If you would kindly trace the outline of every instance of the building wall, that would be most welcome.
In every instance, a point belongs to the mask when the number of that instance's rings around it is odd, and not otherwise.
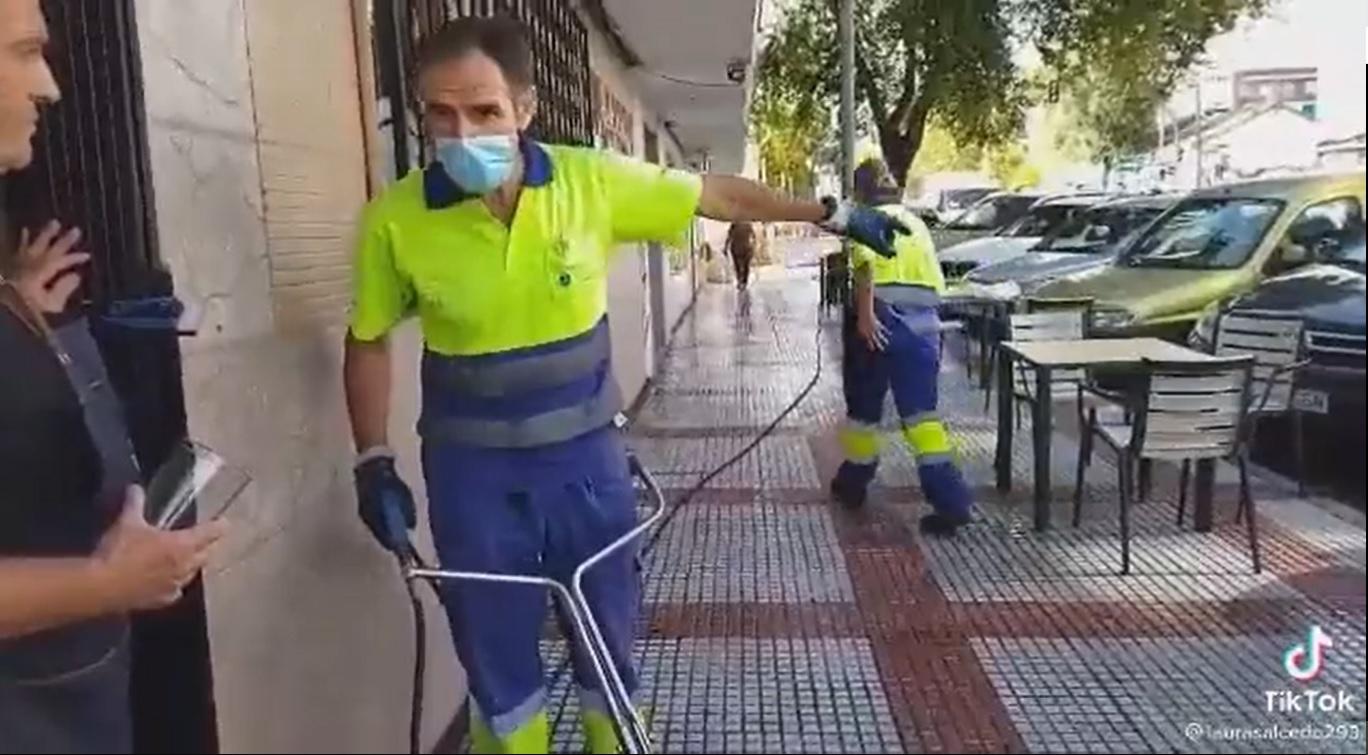
[[[628,245],[620,249],[610,271],[609,286],[609,318],[612,326],[614,370],[628,404],[635,400],[657,368],[652,332],[652,319],[657,316],[668,318],[681,314],[692,294],[692,289],[687,286],[681,287],[668,276],[664,279],[666,311],[658,314],[652,311],[646,245]],[[631,114],[630,134],[610,139],[607,147],[621,149],[630,143],[629,154],[635,158],[646,159],[645,130],[648,125],[658,134],[661,147],[667,158],[682,164],[682,156],[670,140],[656,116],[644,106],[633,85],[630,77],[600,32],[588,22],[591,68],[604,89]],[[612,144],[621,139],[625,144]]]
[[[1318,167],[1330,171],[1344,171],[1363,170],[1368,157],[1362,148],[1355,150],[1344,149],[1318,155]]]
[[[1262,171],[1311,168],[1317,163],[1316,145],[1322,138],[1323,129],[1320,124],[1294,112],[1283,109],[1273,109],[1256,115],[1224,129],[1215,129],[1202,139],[1204,185],[1238,180],[1242,177],[1253,177]],[[1180,188],[1191,188],[1196,185],[1197,167],[1197,144],[1195,138],[1189,138],[1156,152],[1158,162],[1174,167],[1173,173],[1168,179],[1168,185]],[[1224,164],[1227,170],[1223,178],[1219,172],[1219,166]]]
[[[393,562],[374,545],[356,517],[350,471],[352,455],[340,381],[346,259],[352,221],[366,191],[351,7],[335,0],[137,0],[159,239],[182,299],[205,310],[200,336],[184,341],[186,398],[192,434],[248,470],[254,481],[232,512],[234,530],[209,570],[207,600],[222,748],[228,752],[303,751],[400,752],[406,744],[412,642],[408,606]],[[439,614],[430,602],[427,740],[430,745],[455,712],[463,683]],[[409,480],[420,484],[413,438],[419,341],[411,328],[396,337],[396,396],[393,431]]]
[[[608,314],[612,330],[614,370],[626,403],[632,402],[642,390],[654,369],[650,345],[650,313],[647,277],[646,249],[645,245],[628,245],[618,250],[609,273]],[[604,148],[618,149],[639,158],[644,154],[643,108],[639,99],[629,85],[625,73],[600,33],[589,23],[590,64],[594,74],[607,94],[626,112],[618,115],[630,118],[630,123],[619,123]]]
[[[697,219],[692,237],[682,248],[664,249],[665,260],[664,265],[664,327],[668,339],[693,301],[698,287],[704,280],[695,239],[700,236],[702,225],[713,221]],[[660,142],[665,163],[675,168],[689,168],[685,157],[665,124],[657,121],[654,127],[660,135]]]
[[[1317,158],[1316,145],[1322,139],[1320,127],[1316,123],[1297,114],[1283,110],[1274,110],[1214,139],[1213,147],[1220,161],[1222,155],[1230,155],[1229,168],[1237,174],[1251,174],[1258,171],[1284,167],[1307,168],[1314,166]]]

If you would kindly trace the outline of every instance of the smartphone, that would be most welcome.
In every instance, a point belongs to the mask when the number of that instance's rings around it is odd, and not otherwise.
[[[227,464],[221,456],[206,446],[190,441],[182,441],[174,449],[147,486],[145,511],[148,523],[162,529],[178,529],[199,522],[212,521],[223,516],[250,482],[250,478],[241,470]]]

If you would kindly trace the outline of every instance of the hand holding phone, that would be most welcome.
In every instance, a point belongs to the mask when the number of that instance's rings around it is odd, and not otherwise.
[[[217,520],[224,515],[251,480],[244,472],[228,465],[217,453],[202,445],[186,440],[177,446],[153,478],[147,489],[145,513],[147,523],[160,529],[179,529],[195,521],[204,522]]]
[[[214,521],[174,531],[168,531],[152,526],[146,521],[145,498],[141,488],[133,487],[128,490],[121,515],[102,538],[95,555],[98,572],[102,581],[102,594],[108,602],[108,608],[112,613],[160,608],[177,602],[185,585],[195,578],[207,561],[212,547],[225,534],[226,526],[223,521]]]

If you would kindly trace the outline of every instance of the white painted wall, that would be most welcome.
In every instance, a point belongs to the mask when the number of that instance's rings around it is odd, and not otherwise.
[[[1212,140],[1211,148],[1218,160],[1224,155],[1229,155],[1229,166],[1237,173],[1249,173],[1283,166],[1308,168],[1314,166],[1317,158],[1316,144],[1322,139],[1322,130],[1319,125],[1284,110],[1275,110]]]
[[[234,531],[208,572],[207,596],[221,741],[225,752],[396,752],[406,747],[412,637],[406,601],[394,565],[371,541],[356,517],[351,482],[351,451],[340,382],[342,319],[336,265],[350,246],[350,219],[365,198],[364,169],[350,5],[336,0],[137,0],[158,237],[182,298],[207,305],[203,335],[184,341],[185,391],[192,434],[249,471],[254,481],[233,512]],[[463,686],[439,612],[429,621],[428,743],[450,722]],[[414,445],[418,340],[411,328],[397,339],[398,386],[393,434],[410,480],[420,483]]]
[[[633,245],[619,250],[610,272],[609,315],[613,333],[614,368],[627,404],[633,402],[657,369],[652,331],[652,318],[665,317],[668,334],[693,299],[692,276],[686,274],[679,276],[666,275],[664,279],[664,312],[654,313],[650,304],[646,245]],[[645,129],[648,125],[657,133],[662,150],[676,165],[683,165],[684,157],[657,116],[645,106],[632,76],[613,53],[607,42],[592,24],[588,24],[591,66],[618,99],[636,113],[633,139],[634,157],[645,160]]]
[[[1317,160],[1317,144],[1323,137],[1323,126],[1294,112],[1277,107],[1244,122],[1205,136],[1202,143],[1204,185],[1218,184],[1217,167],[1225,158],[1229,169],[1224,181],[1240,180],[1242,174],[1252,178],[1257,172],[1284,169],[1307,169],[1315,167]],[[1175,173],[1167,180],[1170,187],[1191,188],[1196,185],[1197,167],[1197,140],[1189,138],[1158,152],[1160,163],[1175,166]]]

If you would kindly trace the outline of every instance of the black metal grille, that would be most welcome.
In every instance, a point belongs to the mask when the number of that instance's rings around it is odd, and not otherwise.
[[[50,0],[44,4],[52,39],[48,57],[64,98],[44,114],[35,142],[35,165],[15,177],[8,199],[16,223],[35,228],[52,218],[83,230],[83,246],[94,255],[86,280],[86,298],[99,303],[113,298],[169,291],[170,279],[159,269],[143,120],[142,92],[134,22],[134,2],[83,2],[79,0]]]
[[[948,281],[955,281],[963,278],[979,266],[978,262],[966,261],[953,262],[947,261],[941,261],[941,267],[944,278]]]
[[[536,65],[536,75],[540,98],[539,117],[533,125],[533,136],[546,141],[587,146],[593,143],[593,120],[587,31],[575,12],[563,0],[509,0],[513,13],[527,24]]]
[[[507,14],[519,19],[526,27],[535,63],[535,81],[539,95],[537,115],[529,130],[531,137],[547,142],[588,146],[593,144],[593,114],[587,30],[577,14],[565,0],[410,0],[406,7],[400,7],[400,25],[408,28],[397,52],[404,61],[414,61],[417,47],[425,37],[453,18]],[[417,109],[417,104],[410,96],[410,107]]]
[[[1362,372],[1368,362],[1365,356],[1365,337],[1360,334],[1326,331],[1309,331],[1307,335],[1308,355],[1316,366],[1339,368],[1346,368]]]

